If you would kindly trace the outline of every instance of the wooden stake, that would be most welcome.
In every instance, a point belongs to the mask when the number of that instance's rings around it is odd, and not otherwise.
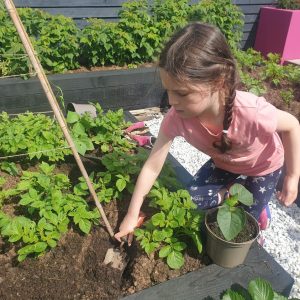
[[[32,45],[27,33],[18,14],[14,4],[12,0],[4,0],[6,8],[9,13],[12,20],[16,28],[20,38],[38,77],[43,89],[45,93],[56,118],[72,151],[78,166],[82,174],[85,179],[88,186],[90,192],[101,215],[103,219],[107,229],[111,237],[115,237],[111,226],[99,201],[96,193],[85,168],[77,151],[74,143],[68,130],[65,119],[60,109],[55,96],[43,69],[37,56]]]

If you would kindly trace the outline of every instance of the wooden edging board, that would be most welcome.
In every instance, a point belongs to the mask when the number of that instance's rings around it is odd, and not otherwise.
[[[158,69],[153,66],[148,68],[143,68],[123,70],[116,70],[61,74],[47,76],[57,98],[63,95],[65,107],[70,102],[80,103],[99,102],[103,109],[119,109],[130,110],[150,107],[159,106],[164,96],[164,90],[161,84]],[[29,110],[33,112],[50,110],[50,106],[40,84],[38,78],[33,78],[26,80],[19,78],[0,78],[0,112],[5,111],[8,113],[21,113]]]

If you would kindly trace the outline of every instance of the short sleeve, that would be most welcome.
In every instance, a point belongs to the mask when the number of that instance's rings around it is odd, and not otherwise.
[[[257,125],[258,133],[267,135],[271,134],[275,132],[277,127],[277,108],[268,102],[266,100],[264,97],[258,97],[257,100]]]
[[[167,112],[167,113],[164,117],[163,121],[162,121],[160,129],[161,129],[164,134],[168,137],[173,139],[174,138],[179,135],[178,124],[179,121],[175,111],[173,107]]]

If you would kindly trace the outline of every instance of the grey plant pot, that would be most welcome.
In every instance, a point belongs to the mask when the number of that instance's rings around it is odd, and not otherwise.
[[[248,241],[241,243],[236,243],[225,240],[219,237],[209,228],[208,223],[208,219],[213,222],[216,220],[218,208],[209,210],[206,214],[205,219],[205,225],[207,233],[207,242],[206,249],[208,254],[214,263],[222,267],[228,268],[232,268],[244,263],[246,257],[253,242],[257,239],[259,232],[259,226],[257,220],[250,214],[246,212],[247,218],[255,225],[256,231],[254,234],[254,238]]]

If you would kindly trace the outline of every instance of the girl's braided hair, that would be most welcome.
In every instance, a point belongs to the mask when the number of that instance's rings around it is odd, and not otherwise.
[[[212,145],[217,148],[223,153],[231,149],[231,142],[227,135],[227,130],[229,129],[232,119],[232,114],[238,79],[236,64],[232,54],[224,36],[218,28],[214,26],[204,23],[196,22],[188,25],[174,34],[166,44],[159,57],[159,66],[167,72],[174,78],[179,81],[185,82],[189,81],[208,84],[212,87],[220,86],[221,82],[224,88],[225,108],[221,141],[215,142]]]

